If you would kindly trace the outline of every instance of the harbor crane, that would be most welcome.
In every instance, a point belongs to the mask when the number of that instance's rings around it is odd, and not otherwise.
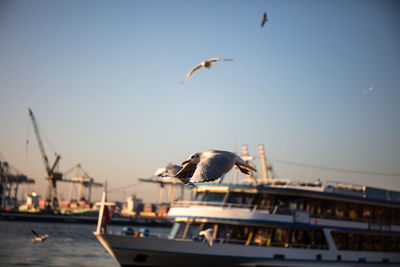
[[[56,187],[57,181],[62,180],[62,173],[55,171],[61,157],[56,152],[55,154],[56,158],[53,164],[50,166],[43,144],[35,117],[31,109],[28,107],[30,119],[31,118],[34,129],[37,139],[39,147],[42,157],[47,174],[48,184],[46,195],[46,210],[55,212],[59,211],[59,206],[57,194],[57,185]]]
[[[18,189],[20,184],[31,184],[35,183],[35,180],[27,177],[26,175],[22,174],[14,168],[10,166],[8,162],[0,160],[0,210],[18,210]]]
[[[77,194],[76,201],[78,202],[84,200],[88,202],[89,204],[91,201],[92,191],[92,187],[103,187],[102,183],[95,182],[93,178],[82,168],[81,164],[78,164],[68,171],[64,173],[64,178],[61,182],[69,182],[70,184],[69,201],[71,204],[72,200],[72,192],[75,187],[76,184],[79,184],[78,192]],[[65,179],[69,173],[74,170],[75,170],[75,175],[69,179]],[[86,187],[87,195],[84,196],[83,191],[84,187],[85,189]]]

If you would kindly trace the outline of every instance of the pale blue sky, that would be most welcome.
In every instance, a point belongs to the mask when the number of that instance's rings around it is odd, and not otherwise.
[[[79,162],[98,182],[108,180],[110,189],[134,183],[137,177],[150,177],[156,169],[170,163],[181,163],[189,154],[207,149],[240,150],[241,144],[247,144],[251,154],[258,155],[258,144],[264,144],[268,158],[343,169],[400,174],[400,2],[395,1],[42,1],[0,1],[0,152],[10,164],[36,180],[36,185],[29,187],[44,194],[46,189],[45,172],[27,109],[31,107],[41,127],[55,149],[61,156],[60,171],[66,171]],[[336,180],[400,190],[400,177],[365,175],[318,170],[270,161],[281,178]],[[234,58],[233,62],[218,62],[211,70],[198,70],[184,85],[180,84],[189,70],[202,61],[213,57]],[[158,188],[139,184],[111,197],[116,199],[134,192],[147,200],[157,200]],[[270,18],[264,28],[259,27],[265,10]],[[52,150],[45,141],[48,157],[53,161]],[[30,141],[27,156],[25,142],[28,135]],[[372,92],[363,94],[371,86],[375,86]],[[68,194],[59,188],[64,197]]]

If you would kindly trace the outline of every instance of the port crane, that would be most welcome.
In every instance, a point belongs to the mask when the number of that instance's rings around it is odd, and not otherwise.
[[[72,192],[75,187],[76,184],[79,184],[79,186],[77,195],[76,200],[78,202],[84,200],[90,203],[91,202],[92,188],[93,187],[103,187],[102,183],[95,182],[93,178],[82,168],[81,164],[78,164],[68,171],[64,173],[62,182],[69,182],[70,184],[69,201],[71,204],[72,200]],[[67,174],[74,170],[75,170],[75,174],[72,178],[68,179],[64,179],[69,176]],[[83,191],[84,188],[86,188],[87,194],[88,195],[84,196]]]
[[[35,183],[35,180],[27,177],[26,175],[22,174],[17,170],[11,166],[5,161],[1,161],[0,157],[0,210],[18,210],[18,189],[20,184],[31,184]]]
[[[29,108],[29,115],[31,119],[37,139],[39,147],[42,157],[47,174],[47,178],[49,182],[46,194],[46,210],[49,211],[55,212],[59,211],[59,206],[57,194],[57,181],[62,180],[62,173],[55,171],[61,157],[56,152],[55,154],[56,158],[53,164],[50,166],[47,155],[46,155],[42,140],[39,131],[36,119],[31,109]]]

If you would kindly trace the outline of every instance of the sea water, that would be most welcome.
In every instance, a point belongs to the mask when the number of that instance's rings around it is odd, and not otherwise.
[[[56,223],[26,222],[13,221],[0,221],[0,266],[47,266],[51,267],[72,266],[99,266],[116,267],[120,266],[116,260],[106,251],[93,234],[96,229],[96,225],[90,224]],[[165,235],[169,232],[169,228],[161,228],[147,227],[150,231],[150,235]],[[40,243],[36,243],[32,242],[33,237],[32,229],[41,235],[45,234],[49,235],[48,239]],[[120,233],[123,227],[110,225],[107,229],[110,233]],[[140,227],[131,226],[134,230],[138,231]]]

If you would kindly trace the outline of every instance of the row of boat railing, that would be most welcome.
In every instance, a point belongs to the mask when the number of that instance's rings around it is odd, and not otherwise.
[[[230,208],[247,209],[252,212],[264,212],[270,214],[290,215],[294,215],[297,209],[291,209],[279,207],[277,205],[269,207],[251,204],[244,204],[220,202],[194,201],[179,201],[172,203],[171,208],[187,208],[193,206],[204,206],[215,207]],[[381,224],[386,226],[395,225],[400,225],[400,222],[395,222],[382,220],[370,219],[357,218],[347,217],[342,216],[342,217],[332,215],[318,214],[311,214],[306,210],[300,210],[304,212],[308,212],[311,217],[317,218],[346,221],[366,223],[377,224]]]

